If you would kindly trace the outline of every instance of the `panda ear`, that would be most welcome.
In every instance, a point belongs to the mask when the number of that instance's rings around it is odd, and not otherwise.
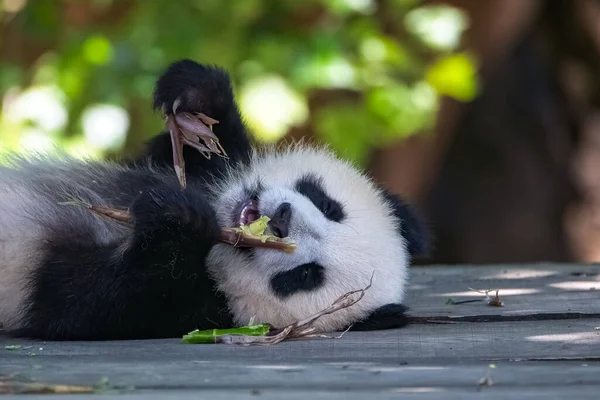
[[[407,242],[408,251],[412,258],[419,258],[428,256],[430,251],[431,241],[431,233],[423,217],[417,213],[417,211],[400,197],[383,188],[384,197],[388,201],[392,208],[393,214],[398,220],[398,229]]]

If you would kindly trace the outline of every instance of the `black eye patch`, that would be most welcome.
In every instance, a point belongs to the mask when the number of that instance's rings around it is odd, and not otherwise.
[[[324,269],[321,265],[314,263],[308,263],[296,267],[288,271],[278,273],[271,278],[270,284],[271,288],[276,295],[281,298],[286,298],[291,296],[296,293],[303,291],[309,291],[316,290],[324,284],[325,276]]]
[[[331,198],[325,193],[321,180],[312,175],[307,175],[299,180],[295,185],[295,190],[306,197],[330,220],[337,222],[341,222],[345,217],[342,205],[337,201]]]

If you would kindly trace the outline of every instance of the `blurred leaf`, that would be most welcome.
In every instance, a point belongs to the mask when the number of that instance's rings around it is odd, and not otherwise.
[[[317,111],[314,121],[315,125],[315,129],[320,138],[325,140],[337,152],[342,156],[347,158],[361,165],[365,163],[371,149],[377,144],[378,132],[378,127],[374,119],[370,117],[365,108],[357,104],[340,104]]]
[[[452,7],[445,5],[436,5],[417,8],[408,12],[405,17],[405,23],[408,30],[417,35],[427,44],[433,48],[441,50],[448,50],[456,48],[462,34],[467,27],[467,18],[464,12]]]
[[[434,90],[423,82],[417,84],[413,87],[399,84],[385,86],[374,89],[368,94],[366,102],[368,108],[386,129],[382,133],[380,145],[411,135],[431,126],[434,117],[437,104]]]
[[[137,1],[133,7],[127,7],[128,1],[98,0],[57,2],[53,0],[29,0],[14,8],[13,26],[2,43],[22,65],[5,61],[0,63],[0,89],[4,101],[0,122],[0,151],[30,148],[42,149],[55,142],[73,154],[100,157],[120,148],[130,151],[160,129],[162,121],[151,109],[153,87],[156,79],[169,63],[182,58],[220,65],[230,71],[242,113],[260,141],[280,140],[292,127],[304,124],[314,126],[319,136],[340,153],[363,164],[373,149],[428,129],[434,124],[440,94],[470,101],[476,93],[476,71],[472,60],[464,54],[452,54],[467,23],[463,14],[450,7],[424,6],[422,0],[243,0],[189,0],[170,7],[166,0]],[[344,93],[325,104],[309,105],[309,98],[318,98],[321,90]],[[30,114],[22,104],[33,100],[42,112]],[[433,53],[439,61],[428,68],[426,58]]]
[[[0,63],[0,90],[2,93],[6,92],[9,88],[21,85],[24,73],[24,71],[14,64]]]
[[[307,117],[307,108],[303,98],[296,92],[280,77],[272,75],[251,81],[242,87],[240,95],[240,105],[243,111],[245,119],[256,134],[258,138],[264,141],[274,141],[282,138],[291,126],[302,123]]]
[[[324,2],[328,9],[338,14],[342,14],[343,15],[352,13],[356,13],[371,14],[375,11],[376,7],[375,0],[325,0]]]
[[[441,94],[456,98],[462,101],[470,101],[477,95],[477,79],[475,63],[472,58],[465,54],[458,54],[443,58],[429,68],[426,74],[427,81]]]
[[[109,41],[105,38],[101,36],[93,36],[86,40],[83,46],[83,56],[89,63],[99,65],[103,65],[107,63],[111,60],[113,53],[112,47]]]

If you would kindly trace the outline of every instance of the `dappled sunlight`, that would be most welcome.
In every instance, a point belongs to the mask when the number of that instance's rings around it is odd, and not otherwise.
[[[266,364],[268,365],[250,365],[246,367],[251,368],[258,369],[273,370],[302,370],[306,368],[302,366],[286,365],[270,365]]]
[[[372,13],[376,8],[374,0],[331,0],[327,3],[334,9],[342,9],[345,11],[352,11],[364,13]]]
[[[589,332],[581,332],[562,334],[551,334],[531,336],[525,337],[525,341],[526,340],[534,342],[560,342],[574,344],[600,344],[600,331],[593,331]]]
[[[494,294],[496,290],[499,290],[499,294],[501,297],[508,296],[529,295],[543,292],[539,289],[529,288],[515,288],[511,289],[494,287],[494,292],[490,292],[490,296]],[[462,292],[452,292],[450,293],[432,294],[428,296],[441,297],[468,297],[485,296],[482,294],[477,292],[471,291],[466,291]],[[482,291],[485,289],[477,289]]]
[[[119,148],[125,141],[127,132],[129,128],[129,116],[123,108],[116,106],[107,104],[91,105],[82,115],[82,124],[85,137],[88,143],[94,147],[104,150],[115,149]]]
[[[2,11],[6,12],[7,13],[16,13],[20,11],[26,4],[28,0],[3,0],[2,5]]]
[[[407,290],[411,290],[418,291],[426,290],[430,287],[429,285],[417,284],[410,284],[409,286],[408,284]]]
[[[408,29],[419,36],[432,47],[440,49],[452,49],[458,46],[461,36],[464,31],[468,26],[468,18],[464,13],[457,9],[442,5],[419,8],[406,14],[405,21]]]
[[[16,123],[24,123],[28,121],[32,122],[41,129],[47,132],[60,130],[64,128],[68,119],[68,113],[65,104],[64,94],[58,87],[52,86],[34,86],[20,93],[12,103],[8,104],[4,111],[4,116],[9,122]]]
[[[33,152],[34,153],[46,153],[52,150],[57,144],[47,133],[40,129],[34,128],[27,128],[29,129],[24,129],[21,137],[19,143],[20,148],[20,152],[25,153]]]
[[[390,389],[391,392],[398,393],[425,393],[442,392],[446,391],[446,389],[439,387],[407,387],[403,388],[398,388]]]
[[[252,81],[242,87],[240,98],[240,108],[246,120],[254,129],[259,138],[266,141],[274,141],[280,139],[291,126],[302,122],[308,117],[308,110],[300,96],[281,78],[277,76],[270,76]]]
[[[515,280],[537,278],[542,278],[557,275],[560,273],[556,271],[545,270],[527,269],[512,269],[506,271],[488,275],[484,275],[478,279],[487,280],[496,279],[500,280],[504,279],[509,280]]]
[[[600,281],[564,281],[562,282],[552,283],[547,286],[564,290],[588,291],[589,290],[600,290]]]
[[[63,150],[72,157],[79,159],[95,160],[99,160],[103,159],[104,155],[101,149],[92,147],[84,138],[77,137],[70,140],[65,141],[62,146]]]
[[[347,362],[328,362],[327,365],[338,366],[348,367],[353,366],[360,366],[375,365],[375,363],[374,362],[354,361],[349,361]]]
[[[378,367],[368,368],[367,371],[376,372],[376,371],[385,372],[408,371],[435,371],[444,370],[448,367],[438,366],[399,366],[397,367]]]

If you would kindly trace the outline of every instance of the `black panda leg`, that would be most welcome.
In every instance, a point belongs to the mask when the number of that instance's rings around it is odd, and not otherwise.
[[[377,309],[369,315],[366,319],[355,324],[351,327],[350,331],[359,331],[380,330],[400,328],[406,326],[409,322],[406,313],[408,308],[401,304],[388,304]]]
[[[202,65],[190,60],[182,60],[170,65],[164,73],[157,81],[154,94],[154,107],[167,115],[184,112],[194,114],[201,113],[220,122],[211,126],[214,133],[217,137],[221,145],[229,157],[229,161],[213,154],[210,160],[206,159],[198,150],[188,146],[184,146],[185,167],[188,176],[200,176],[207,172],[216,172],[225,166],[227,162],[244,162],[248,161],[251,148],[251,143],[234,98],[230,78],[227,72],[217,67]],[[168,133],[164,133],[150,140],[144,157],[148,157],[155,162],[173,167],[172,143]]]
[[[213,282],[204,268],[205,257],[216,242],[219,228],[212,209],[198,190],[191,186],[183,192],[177,187],[164,186],[144,193],[135,201],[131,209],[135,219],[133,235],[125,242],[102,246],[73,237],[69,232],[57,232],[56,239],[48,248],[44,265],[37,270],[31,281],[31,307],[27,309],[24,328],[14,333],[15,335],[51,340],[137,339],[179,336],[197,328],[208,329],[226,326],[231,323],[224,299],[215,295]]]

